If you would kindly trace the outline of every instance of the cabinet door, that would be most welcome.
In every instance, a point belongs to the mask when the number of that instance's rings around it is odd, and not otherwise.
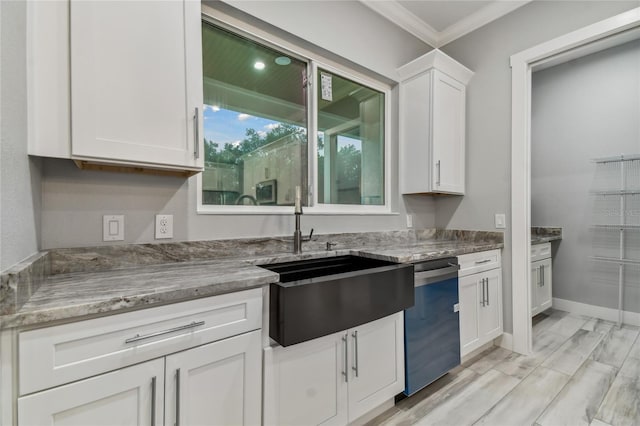
[[[480,320],[480,332],[482,343],[485,343],[502,334],[503,329],[502,318],[502,299],[501,268],[488,271],[482,274],[482,278],[484,278],[486,296],[484,305],[481,309]]]
[[[77,426],[98,425],[110,426],[163,425],[162,398],[164,390],[164,359],[157,359],[140,364],[27,396],[18,399],[18,426],[34,425]]]
[[[178,424],[182,426],[199,425],[255,425],[261,423],[261,331],[257,330],[175,354],[166,358],[167,389],[165,399],[165,416],[168,424]]]
[[[532,317],[540,313],[540,306],[538,300],[539,296],[540,278],[539,274],[539,270],[540,260],[535,262],[531,262],[531,290],[530,294],[531,308],[531,315]]]
[[[432,170],[433,192],[464,194],[465,188],[465,85],[434,69],[432,82],[433,86],[432,157]]]
[[[70,9],[72,128],[72,158],[152,165],[162,165],[196,169],[203,166],[202,153],[197,159],[195,153],[202,152],[201,134],[202,122],[202,87],[200,2],[188,1],[131,1],[125,2],[72,0]]]
[[[478,345],[480,337],[480,331],[479,327],[480,323],[479,315],[482,301],[482,289],[479,276],[481,274],[475,274],[459,278],[459,311],[460,325],[461,355],[463,356],[475,349]]]
[[[400,124],[400,144],[399,148],[400,162],[400,171],[399,176],[401,193],[423,193],[432,191],[431,178],[430,138],[431,116],[431,70],[402,82],[400,86],[400,112],[399,116]]]
[[[404,353],[403,312],[395,314],[350,330],[349,335],[350,346],[349,351],[351,367],[349,369],[349,418],[350,422],[365,414],[393,397],[404,389]]]
[[[539,285],[535,286],[537,297],[537,302],[539,313],[551,307],[552,303],[552,262],[551,257],[538,262]]]
[[[287,347],[278,346],[266,348],[264,352],[264,425],[343,425],[348,423],[347,406],[347,379],[345,375],[348,369],[347,332],[342,332]]]

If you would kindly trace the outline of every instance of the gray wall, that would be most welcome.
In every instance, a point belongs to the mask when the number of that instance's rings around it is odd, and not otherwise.
[[[510,221],[511,75],[509,60],[511,55],[548,40],[638,6],[638,1],[623,2],[591,1],[546,1],[532,2],[494,22],[471,33],[445,46],[442,50],[475,72],[467,91],[467,195],[463,198],[438,199],[436,209],[436,226],[441,227],[486,230],[493,229],[493,214],[499,212],[507,213],[507,225]],[[503,254],[503,298],[505,331],[512,332],[511,257],[511,232],[507,226]]]
[[[534,73],[533,78],[532,121],[532,222],[534,226],[555,225],[563,227],[563,237],[555,254],[553,268],[553,297],[611,308],[617,308],[617,265],[590,261],[590,255],[618,255],[618,230],[593,230],[592,223],[614,223],[618,219],[609,215],[619,203],[619,197],[597,197],[590,195],[589,191],[608,187],[602,166],[596,166],[590,159],[625,154],[640,154],[640,40]],[[626,276],[625,309],[640,313],[640,276],[638,267],[629,267]],[[629,231],[628,244],[636,247],[634,256],[629,252],[629,258],[640,259],[640,232]],[[640,225],[640,212],[636,211],[626,219]],[[610,189],[619,189],[615,170]],[[640,166],[635,177],[635,187],[640,189]]]
[[[154,215],[159,213],[174,214],[174,240],[199,240],[292,234],[294,227],[293,215],[196,215],[196,180],[121,174],[77,170],[71,161],[48,159],[44,161],[42,184],[42,248],[67,247],[109,244],[102,242],[102,214],[125,214],[125,243],[154,242],[153,229]],[[238,2],[236,6],[249,10],[264,21],[260,20],[223,3],[213,2],[213,6],[255,26],[295,41],[304,47],[384,81],[396,67],[432,49],[382,18],[358,2],[311,2]],[[427,196],[400,197],[394,189],[389,198],[396,215],[360,216],[334,216],[305,214],[302,219],[303,232],[307,233],[313,227],[316,234],[346,232],[394,230],[406,228],[405,211],[414,214],[414,227],[433,227],[435,223],[435,201]],[[397,142],[398,138],[397,87],[391,94],[391,138],[388,142],[391,146],[391,187],[397,189]]]
[[[26,2],[4,2],[0,3],[0,67],[1,71],[0,96],[0,122],[1,132],[0,167],[0,272],[38,251],[38,240],[40,232],[40,160],[30,160],[27,155],[26,86]]]

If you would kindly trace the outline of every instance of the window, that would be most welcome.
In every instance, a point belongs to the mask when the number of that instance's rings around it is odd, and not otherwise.
[[[316,81],[320,82],[317,89],[318,109],[318,204],[384,205],[384,94],[347,79],[333,75],[319,68]]]
[[[303,204],[313,210],[329,212],[334,208],[344,212],[345,207],[385,206],[385,93],[345,77],[336,71],[290,53],[264,45],[205,21],[203,25],[204,133],[205,168],[201,176],[200,212],[291,212],[281,207],[294,205],[297,186],[302,188]],[[307,80],[315,75],[313,85]]]

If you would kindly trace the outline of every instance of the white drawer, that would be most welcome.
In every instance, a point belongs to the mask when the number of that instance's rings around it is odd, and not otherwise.
[[[531,246],[531,261],[533,262],[539,260],[545,259],[551,257],[551,243],[547,243],[535,244]]]
[[[23,395],[101,373],[249,331],[261,328],[262,316],[262,290],[258,289],[232,293],[131,312],[24,332],[19,334],[19,394]]]
[[[458,256],[458,260],[460,267],[459,276],[465,276],[501,267],[501,251],[497,249],[488,251],[467,254]]]

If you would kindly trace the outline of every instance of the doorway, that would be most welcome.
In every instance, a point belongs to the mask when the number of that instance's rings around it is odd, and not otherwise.
[[[531,84],[532,72],[541,67],[554,65],[606,49],[640,37],[640,8],[636,8],[528,49],[511,56],[512,78],[512,148],[511,209],[512,243],[511,254],[512,258],[513,336],[513,351],[529,355],[532,347],[532,325],[530,313],[530,285],[531,281],[530,270],[531,186]]]

